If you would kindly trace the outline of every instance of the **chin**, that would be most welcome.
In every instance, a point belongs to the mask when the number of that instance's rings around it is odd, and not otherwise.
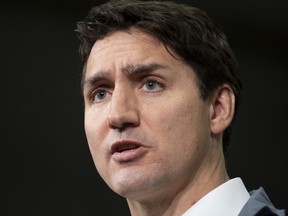
[[[111,178],[113,178],[113,179],[110,184],[108,184],[111,189],[116,193],[126,198],[138,196],[136,195],[142,192],[140,191],[146,191],[147,189],[147,181],[143,175],[130,173],[123,173],[119,174],[118,172],[118,175]]]
[[[128,199],[139,200],[149,199],[149,197],[157,191],[161,191],[166,188],[167,188],[167,184],[166,186],[167,181],[163,180],[159,172],[156,171],[151,173],[151,172],[147,173],[143,172],[132,172],[118,173],[119,175],[113,177],[113,180],[109,186],[116,193],[123,197],[127,198]]]

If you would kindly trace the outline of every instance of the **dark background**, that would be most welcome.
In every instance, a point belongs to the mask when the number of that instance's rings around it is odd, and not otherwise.
[[[38,3],[26,1],[0,1],[0,28],[1,71],[0,86],[1,105],[0,194],[0,215],[82,216],[103,215],[130,215],[125,200],[110,191],[97,174],[86,141],[83,128],[83,106],[79,82],[81,74],[81,68],[78,53],[79,42],[74,31],[76,21],[85,17],[93,2],[98,3],[103,1],[88,1],[73,0],[69,1],[38,1]],[[287,69],[288,9],[286,0],[220,0],[216,1],[208,0],[187,1],[192,5],[202,8],[222,26],[240,64],[244,87],[243,98],[230,150],[230,158],[228,166],[231,177],[241,176],[249,190],[263,186],[273,202],[279,208],[288,208],[287,147],[288,122],[287,113]]]

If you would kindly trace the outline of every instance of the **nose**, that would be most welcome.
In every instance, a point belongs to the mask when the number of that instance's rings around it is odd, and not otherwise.
[[[122,131],[129,127],[135,127],[139,125],[140,121],[136,97],[132,90],[127,90],[127,88],[115,88],[113,92],[112,97],[110,103],[110,108],[108,118],[108,123],[110,128],[114,129],[118,129]]]

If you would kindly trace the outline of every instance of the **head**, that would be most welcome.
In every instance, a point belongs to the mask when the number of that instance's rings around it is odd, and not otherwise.
[[[80,42],[80,53],[83,63],[83,81],[85,76],[87,59],[95,42],[104,38],[116,31],[129,31],[132,27],[143,31],[156,38],[163,43],[165,47],[177,54],[178,58],[188,64],[194,69],[200,94],[203,100],[207,99],[210,94],[218,87],[226,83],[231,87],[235,96],[235,117],[239,105],[241,94],[241,82],[239,78],[238,65],[233,53],[229,45],[226,37],[220,26],[216,23],[203,11],[198,8],[192,7],[171,2],[163,2],[157,1],[151,2],[123,0],[125,1],[112,1],[91,9],[86,19],[78,23],[76,31],[79,33]],[[225,130],[223,137],[223,149],[226,157],[232,131],[233,123]]]
[[[226,152],[229,139],[229,126],[233,120],[235,104],[238,105],[241,85],[237,73],[237,66],[224,34],[220,28],[200,9],[170,2],[156,2],[127,1],[112,1],[100,6],[92,8],[84,21],[78,23],[77,28],[81,42],[80,51],[84,65],[82,82],[85,102],[85,129],[89,145],[96,167],[103,178],[111,188],[125,197],[134,198],[154,194],[160,188],[167,190],[167,184],[171,184],[176,191],[197,175],[204,175],[206,169],[217,163],[213,158],[219,150]],[[228,113],[226,117],[217,118],[224,113]],[[212,141],[217,140],[218,145]]]

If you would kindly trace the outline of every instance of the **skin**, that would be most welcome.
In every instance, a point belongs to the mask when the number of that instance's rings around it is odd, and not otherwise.
[[[213,189],[229,179],[225,167],[224,157],[222,151],[222,133],[232,120],[234,112],[234,96],[230,87],[226,85],[219,87],[205,102],[200,96],[196,83],[196,79],[193,69],[181,61],[174,58],[160,42],[147,34],[132,28],[129,32],[118,31],[113,33],[101,40],[96,41],[88,58],[83,90],[85,103],[85,130],[89,146],[97,171],[112,190],[126,198],[132,215],[180,215],[206,194]],[[127,151],[118,155],[111,153],[111,147],[116,143],[125,148],[129,145],[136,144],[139,149],[135,151]]]

